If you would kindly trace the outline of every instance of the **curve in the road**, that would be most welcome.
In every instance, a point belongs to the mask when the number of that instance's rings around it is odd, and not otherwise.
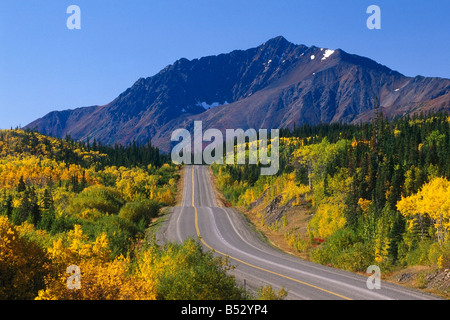
[[[244,261],[222,252],[215,249],[206,242],[201,235],[198,224],[198,211],[194,201],[195,197],[194,169],[192,172],[192,205],[194,209],[195,215],[195,226],[197,234],[200,240],[206,247],[215,252],[225,257],[228,257],[238,262],[259,270],[273,274],[295,282],[314,288],[347,300],[351,300],[350,298],[328,290],[319,287],[303,281],[298,280],[294,278],[263,268]]]
[[[268,284],[278,288],[283,287],[288,289],[288,299],[343,299],[347,300],[372,299],[436,299],[437,297],[418,291],[382,281],[382,290],[369,290],[366,285],[367,277],[306,261],[288,254],[260,241],[238,212],[230,208],[219,207],[212,186],[208,171],[206,166],[188,166],[185,168],[183,198],[180,207],[175,207],[169,217],[163,237],[166,241],[182,241],[190,237],[198,237],[203,245],[214,252],[235,261],[237,265],[233,272],[237,280],[245,280],[255,288]]]

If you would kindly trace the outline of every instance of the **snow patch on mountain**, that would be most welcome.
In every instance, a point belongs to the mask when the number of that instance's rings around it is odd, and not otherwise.
[[[321,60],[323,61],[327,59],[329,57],[334,53],[334,50],[326,49],[324,54]]]
[[[197,102],[196,105],[202,107],[206,110],[208,110],[214,107],[215,107],[228,104],[228,102],[226,101],[223,103],[218,102],[214,102],[210,104],[206,103],[208,102],[202,101],[204,102]]]

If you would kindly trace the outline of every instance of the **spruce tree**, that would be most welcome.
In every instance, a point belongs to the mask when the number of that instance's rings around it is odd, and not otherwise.
[[[23,175],[22,175],[19,180],[17,188],[17,190],[20,194],[20,192],[24,192],[26,189],[26,185],[23,178]]]

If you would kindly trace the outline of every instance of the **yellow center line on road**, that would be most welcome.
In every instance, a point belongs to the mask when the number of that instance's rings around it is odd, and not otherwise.
[[[205,242],[201,235],[198,224],[198,215],[197,208],[194,203],[195,191],[194,184],[195,186],[194,179],[194,166],[192,166],[192,205],[194,209],[195,213],[195,226],[197,235],[200,240],[206,247],[215,252],[226,257],[228,257],[234,260],[251,267],[260,270],[279,276],[284,278],[316,289],[338,297],[342,298],[346,300],[352,300],[352,299],[334,292],[325,289],[311,284],[279,273],[260,267],[256,266],[229,255],[221,252],[215,249]]]

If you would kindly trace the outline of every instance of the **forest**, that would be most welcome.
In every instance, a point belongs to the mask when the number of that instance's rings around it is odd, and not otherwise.
[[[212,169],[218,186],[229,204],[248,210],[261,202],[267,207],[279,196],[282,205],[301,206],[308,208],[309,216],[306,232],[301,233],[294,228],[285,234],[285,238],[296,251],[306,253],[308,258],[312,261],[351,271],[364,272],[369,265],[378,265],[383,272],[415,265],[424,265],[448,269],[450,265],[450,118],[447,113],[408,116],[388,122],[380,110],[372,122],[355,125],[336,123],[332,124],[304,125],[280,130],[280,170],[276,176],[261,176],[257,166],[248,165],[213,165]],[[284,216],[270,226],[274,228],[281,224],[289,226],[289,220]],[[259,212],[260,218],[265,224],[265,212]]]
[[[175,205],[180,166],[171,163],[169,158],[149,143],[141,145],[134,143],[124,146],[105,146],[95,141],[75,141],[68,137],[59,140],[33,131],[16,130],[0,130],[0,299],[93,299],[180,299],[187,300],[210,299],[252,299],[228,273],[233,267],[226,258],[215,257],[212,252],[204,250],[197,240],[191,239],[179,244],[158,245],[145,234],[148,226],[165,214],[165,208]],[[260,175],[260,165],[233,165],[215,164],[211,166],[216,184],[230,206],[247,209],[258,203],[268,206],[276,199],[281,199],[279,205],[308,208],[307,231],[302,233],[294,224],[284,236],[289,245],[312,261],[351,271],[364,272],[369,265],[377,265],[385,272],[410,266],[422,265],[442,269],[450,269],[450,115],[444,114],[418,115],[387,121],[380,112],[372,122],[357,125],[335,124],[304,125],[280,130],[280,170],[273,176]],[[262,287],[256,298],[281,299],[284,295],[273,291],[270,287]],[[260,219],[271,227],[290,226],[291,221],[285,216],[274,222],[267,223],[265,213],[260,211]],[[74,269],[81,272],[81,288],[74,290],[68,287],[77,285],[77,279],[70,276]]]
[[[181,244],[170,243],[160,246],[145,233],[149,225],[164,214],[164,208],[175,204],[175,197],[180,167],[169,162],[167,157],[149,143],[144,145],[132,143],[127,146],[104,146],[94,141],[76,142],[68,136],[64,139],[58,139],[34,132],[17,129],[0,131],[0,299],[39,300],[111,300],[234,299],[248,299],[248,294],[226,273],[232,267],[227,259],[214,257],[211,251],[204,251],[198,240],[190,239]],[[268,288],[261,288],[262,296],[269,297],[276,294]]]

